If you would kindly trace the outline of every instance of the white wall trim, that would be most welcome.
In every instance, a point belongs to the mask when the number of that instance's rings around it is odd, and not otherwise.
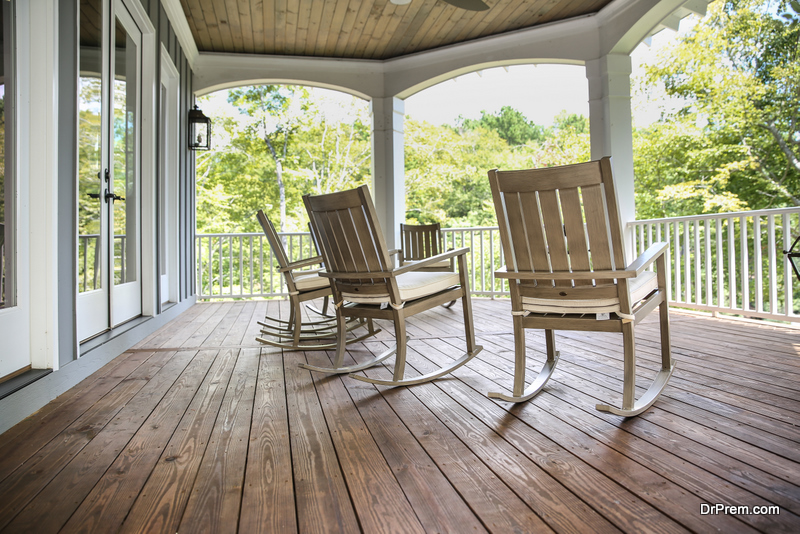
[[[166,139],[161,139],[161,146],[165,153],[165,175],[161,177],[165,182],[166,199],[160,199],[161,203],[166,201],[165,220],[160,223],[166,226],[167,243],[165,243],[167,276],[169,281],[169,289],[166,295],[161,295],[161,301],[178,302],[178,282],[179,278],[178,245],[177,239],[178,233],[178,216],[179,210],[178,197],[179,153],[181,144],[180,127],[180,75],[170,56],[168,51],[162,42],[161,47],[161,84],[167,88],[166,102],[162,103],[168,118],[165,130]],[[156,265],[157,271],[160,277],[160,265]]]
[[[164,9],[191,68],[194,70],[196,60],[198,59],[199,53],[181,4],[179,0],[160,0]]]
[[[26,34],[19,36],[29,48],[31,64],[39,67],[28,70],[27,91],[22,93],[27,101],[20,100],[19,121],[29,121],[29,137],[19,139],[21,145],[20,162],[26,161],[28,169],[20,168],[20,186],[28,185],[31,203],[19,207],[18,218],[29,218],[29,234],[21,237],[29,241],[30,303],[30,356],[32,368],[58,368],[58,276],[57,209],[58,187],[57,151],[58,145],[58,105],[57,101],[58,67],[57,55],[58,37],[58,3],[54,0],[30,0]]]
[[[155,315],[157,310],[156,286],[158,279],[156,261],[156,241],[155,237],[156,221],[155,201],[156,197],[155,178],[157,171],[157,102],[156,95],[158,75],[157,63],[158,55],[157,37],[153,25],[139,0],[123,0],[142,34],[141,49],[141,152],[141,171],[140,176],[141,198],[140,210],[141,216],[141,263],[140,267],[142,287],[141,292],[142,314],[146,316]]]

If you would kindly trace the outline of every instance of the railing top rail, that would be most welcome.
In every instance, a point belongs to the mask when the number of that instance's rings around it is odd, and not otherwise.
[[[499,230],[499,226],[481,226],[477,227],[463,227],[441,228],[442,232],[450,232],[473,231],[486,231]]]
[[[800,213],[800,206],[796,207],[780,208],[734,212],[716,213],[689,216],[660,218],[641,220],[629,221],[628,226],[669,222],[680,222],[711,219],[724,219],[741,217],[777,215],[787,213]]]
[[[199,233],[195,232],[195,237],[255,237],[262,236],[265,234],[262,232],[258,232],[224,233]],[[284,236],[308,236],[309,232],[279,232],[279,235]]]
[[[261,232],[245,232],[235,233],[231,232],[227,233],[201,233],[195,232],[195,237],[241,237],[260,236],[264,234]],[[442,232],[486,231],[498,230],[499,226],[480,226],[478,227],[464,227],[442,228]],[[310,232],[295,231],[297,232],[279,232],[279,235],[284,236],[308,236]]]

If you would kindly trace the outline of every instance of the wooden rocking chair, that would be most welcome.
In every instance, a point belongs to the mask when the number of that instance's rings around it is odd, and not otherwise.
[[[307,210],[324,258],[325,268],[320,275],[331,280],[339,333],[337,349],[333,368],[301,364],[303,368],[324,373],[351,373],[368,368],[396,354],[392,380],[379,380],[357,375],[352,377],[366,382],[391,386],[416,384],[429,381],[449,373],[463,365],[483,349],[475,343],[466,259],[467,248],[450,251],[393,269],[390,257],[367,186],[362,186],[356,189],[325,195],[303,197]],[[465,328],[467,352],[445,368],[417,377],[404,379],[407,340],[405,318],[458,298],[462,300]],[[346,317],[392,320],[394,324],[396,348],[391,349],[364,363],[348,367],[344,366]],[[451,258],[458,258],[458,272],[426,272],[422,269]]]
[[[440,254],[444,249],[444,243],[439,222],[425,225],[413,225],[401,224],[401,245],[399,261],[401,266]],[[427,267],[420,268],[420,270],[432,272],[445,271],[455,272],[454,257],[449,259],[441,261]],[[453,300],[442,305],[448,309],[457,301]]]
[[[597,161],[559,167],[514,171],[488,171],[506,264],[495,276],[509,280],[515,343],[515,371],[512,395],[490,392],[488,396],[514,402],[526,401],[539,393],[550,378],[558,360],[554,330],[622,332],[624,342],[624,367],[622,409],[598,403],[596,409],[624,416],[634,416],[649,408],[656,400],[668,382],[674,370],[670,347],[669,320],[666,292],[666,243],[653,243],[635,262],[625,266],[623,236],[614,184],[610,157]],[[661,367],[649,388],[639,400],[635,400],[635,361],[634,326],[656,307],[660,309]],[[526,353],[525,328],[545,329],[546,360],[536,379],[525,389]],[[657,272],[645,270],[655,262]]]
[[[262,327],[261,334],[276,337],[277,341],[261,337],[255,339],[261,343],[289,350],[333,350],[337,345],[335,340],[338,333],[336,315],[327,315],[328,301],[331,292],[331,285],[328,279],[319,276],[320,268],[310,270],[305,268],[321,264],[323,259],[319,255],[295,262],[290,262],[280,238],[273,224],[262,210],[258,210],[257,216],[275,257],[288,289],[291,304],[289,321],[266,316],[264,321],[257,322]],[[307,304],[308,309],[320,316],[319,320],[303,323],[302,318],[302,303],[320,298],[325,300],[321,311]],[[351,321],[346,326],[346,332],[362,325],[367,326],[367,333],[355,338],[348,339],[347,344],[360,341],[381,331],[375,329],[370,319],[366,321]],[[318,343],[326,339],[328,343]]]

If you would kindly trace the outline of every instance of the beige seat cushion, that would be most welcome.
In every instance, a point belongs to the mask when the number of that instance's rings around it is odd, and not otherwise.
[[[295,285],[298,291],[309,291],[329,287],[330,283],[329,279],[319,276],[315,270],[310,274],[303,274],[294,276]]]
[[[458,273],[450,272],[407,272],[396,277],[401,300],[403,302],[428,296],[460,284]],[[366,304],[379,304],[390,301],[390,294],[367,295],[348,293],[342,293],[343,298],[351,302]]]
[[[560,300],[523,297],[522,302],[524,310],[536,313],[571,313],[590,314],[620,312],[619,298],[572,300]],[[632,306],[644,298],[657,288],[657,282],[656,273],[651,271],[645,271],[630,281],[631,302]]]

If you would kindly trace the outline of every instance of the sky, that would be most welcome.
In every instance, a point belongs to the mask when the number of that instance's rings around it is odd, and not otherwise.
[[[535,124],[549,127],[561,110],[589,117],[588,94],[588,84],[583,66],[547,64],[534,65],[518,65],[475,72],[446,81],[407,98],[405,102],[405,115],[437,125],[455,123],[459,115],[472,119],[479,119],[483,110],[491,114],[499,112],[503,106],[510,106],[520,111]],[[634,94],[632,104],[634,125],[638,127],[644,127],[659,119],[662,106],[670,107],[670,102],[665,101],[659,88],[651,88],[649,101],[645,94]],[[665,30],[653,36],[651,47],[641,43],[632,54],[632,78],[642,74],[642,63],[654,59],[659,50],[673,42],[678,34],[671,30]],[[681,23],[680,33],[687,31],[691,24],[686,20]]]

